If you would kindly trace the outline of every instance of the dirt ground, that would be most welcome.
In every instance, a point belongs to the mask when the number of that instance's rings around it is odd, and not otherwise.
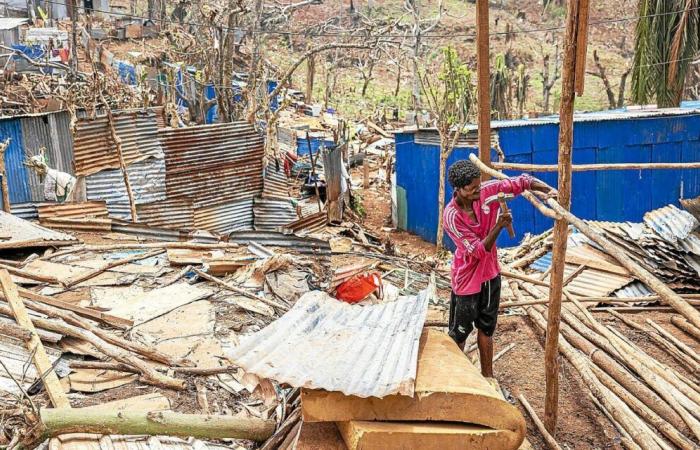
[[[495,337],[494,355],[513,343],[514,347],[502,356],[494,365],[495,375],[505,393],[509,393],[508,400],[519,407],[528,422],[528,438],[535,449],[546,449],[545,443],[531,419],[515,398],[520,394],[524,395],[542,419],[544,414],[545,381],[544,358],[544,339],[533,322],[526,315],[501,315]],[[575,369],[561,356],[560,393],[556,439],[563,448],[576,449],[621,449],[618,432],[589,398],[589,393]],[[387,219],[390,215],[390,198],[387,185],[372,184],[369,189],[360,189],[366,213],[364,226],[373,233],[392,240],[403,254],[417,255],[421,258],[435,258],[435,246],[409,233],[390,229]],[[678,370],[683,374],[692,378],[691,374],[664,351],[660,349],[641,332],[631,329],[607,313],[594,313],[596,318],[607,325],[612,325],[645,351],[660,361]],[[646,319],[652,319],[679,339],[696,350],[700,350],[698,343],[670,323],[673,313],[655,312],[625,313],[626,317],[637,323],[643,324]],[[429,311],[428,320],[444,316],[444,311]],[[352,175],[355,180],[361,180],[361,172],[354,170]]]

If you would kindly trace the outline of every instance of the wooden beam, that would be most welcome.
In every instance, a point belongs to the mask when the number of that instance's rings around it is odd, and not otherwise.
[[[4,142],[0,143],[0,173],[2,193],[3,206],[3,210],[8,213],[11,213],[11,205],[9,195],[9,190],[5,165],[5,161],[4,157],[6,149],[9,147],[10,142],[10,138],[7,138]]]
[[[477,71],[478,79],[477,83],[478,105],[478,128],[479,158],[487,166],[491,165],[491,136],[490,121],[491,117],[490,104],[490,78],[489,31],[489,7],[488,0],[476,0],[476,6],[477,12],[476,16],[477,66]],[[482,172],[482,180],[489,179],[488,174]]]
[[[696,169],[700,168],[700,162],[681,162],[677,163],[623,163],[601,164],[584,164],[572,165],[572,171],[576,172],[593,171],[620,170],[652,170],[675,169]],[[519,170],[529,172],[558,172],[558,165],[530,164],[522,163],[500,162],[493,162],[492,165],[495,169],[502,170]]]
[[[38,334],[20,297],[16,286],[12,280],[8,271],[0,268],[0,283],[3,293],[16,320],[19,325],[26,330],[31,333],[31,339],[25,342],[28,351],[48,393],[52,404],[57,408],[70,408],[70,403],[61,385],[44,348]]]
[[[578,25],[576,40],[576,61],[575,88],[576,96],[582,96],[584,91],[586,69],[586,63],[588,36],[588,30],[589,14],[590,0],[579,0]]]
[[[550,275],[549,306],[547,318],[547,329],[545,339],[545,370],[546,384],[544,421],[547,429],[551,434],[555,434],[557,421],[559,389],[559,365],[558,354],[560,321],[566,253],[569,225],[565,219],[559,219],[554,223],[552,253],[552,271]],[[573,131],[573,123],[577,53],[577,35],[580,19],[579,5],[587,6],[587,0],[573,0],[568,3],[566,34],[563,49],[564,55],[562,75],[562,90],[559,117],[559,132],[558,177],[559,203],[563,209],[569,211],[571,204],[571,194]]]
[[[561,448],[558,444],[554,438],[546,429],[538,416],[535,411],[524,396],[522,394],[518,396],[518,399],[530,416],[538,429],[542,435],[546,444],[549,449],[554,450],[561,450]]]
[[[157,249],[149,252],[142,253],[118,260],[107,263],[101,267],[85,273],[80,274],[66,282],[65,287],[69,288],[93,278],[108,270],[125,264],[155,256],[156,256],[166,251],[162,249]]]

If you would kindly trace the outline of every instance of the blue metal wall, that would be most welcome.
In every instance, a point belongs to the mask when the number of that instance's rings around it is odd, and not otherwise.
[[[4,142],[8,138],[10,138],[10,146],[5,150],[4,159],[11,204],[22,203],[26,203],[31,201],[31,193],[27,173],[27,169],[23,164],[25,156],[24,151],[22,129],[20,119],[15,118],[13,119],[0,120],[0,142]]]
[[[700,162],[700,115],[688,115],[577,122],[574,126],[574,139],[573,164],[639,162]],[[679,198],[691,198],[700,195],[700,169],[680,170],[636,170],[585,172],[576,172],[573,176],[572,210],[580,218],[610,221],[641,221],[645,212],[670,204],[678,204]],[[399,217],[405,214],[405,229],[435,243],[437,224],[437,201],[439,170],[439,150],[437,146],[416,144],[412,133],[396,134],[397,158],[396,162],[397,186],[400,192],[405,193],[405,211],[399,211]],[[521,120],[518,126],[498,128],[500,143],[508,162],[543,164],[557,164],[558,124],[523,124]],[[502,247],[516,245],[527,232],[538,233],[552,227],[552,220],[545,217],[524,199],[519,198],[510,203],[513,212],[516,238],[511,240],[505,232],[499,237],[498,245]],[[448,160],[448,166],[459,159],[464,159],[477,149],[456,149]],[[557,185],[557,172],[532,174],[553,186]],[[448,183],[446,189],[446,200],[451,199],[452,193]]]

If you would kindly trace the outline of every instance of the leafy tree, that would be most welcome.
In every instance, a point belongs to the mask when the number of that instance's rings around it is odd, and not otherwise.
[[[424,105],[429,109],[440,137],[439,187],[438,202],[438,217],[437,246],[441,249],[443,242],[443,219],[445,188],[446,162],[457,143],[471,115],[476,101],[475,90],[472,81],[472,74],[466,64],[461,62],[453,46],[442,49],[440,69],[437,76],[428,72],[423,73],[420,79],[423,95],[425,101]]]

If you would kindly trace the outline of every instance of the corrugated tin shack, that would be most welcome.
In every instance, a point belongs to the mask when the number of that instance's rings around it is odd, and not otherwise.
[[[688,102],[678,109],[619,110],[575,115],[573,157],[573,164],[607,163],[700,162],[700,102]],[[663,170],[618,170],[575,172],[573,176],[572,211],[581,218],[606,221],[641,221],[645,212],[670,204],[678,205],[679,199],[700,196],[700,170],[682,169]],[[399,228],[412,232],[431,242],[436,241],[439,162],[439,140],[435,130],[413,130],[396,133],[396,181],[398,220]],[[535,119],[493,122],[492,127],[508,163],[557,164],[558,116]],[[510,203],[517,237],[511,239],[503,232],[497,243],[502,246],[516,245],[527,232],[539,233],[551,227],[553,222],[538,212],[524,199],[519,198]],[[464,139],[446,162],[448,166],[476,151],[476,144],[469,144],[469,135],[476,136],[476,127],[472,126]],[[532,174],[553,186],[557,184],[557,172]],[[448,183],[446,189],[447,202],[453,195]],[[497,161],[495,150],[491,159]]]

